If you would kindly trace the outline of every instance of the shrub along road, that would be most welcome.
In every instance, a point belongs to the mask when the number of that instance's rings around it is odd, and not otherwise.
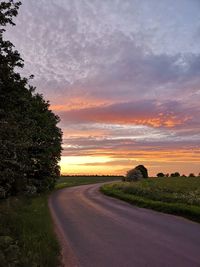
[[[146,266],[151,267],[175,267],[179,266],[184,267],[196,267],[200,266],[200,255],[199,251],[200,245],[200,225],[191,221],[171,215],[164,214],[149,210],[136,207],[116,199],[109,198],[99,192],[100,184],[95,184],[63,189],[53,193],[49,201],[50,207],[63,248],[63,258],[66,266],[101,267],[108,267],[112,266],[119,267],[141,267]]]

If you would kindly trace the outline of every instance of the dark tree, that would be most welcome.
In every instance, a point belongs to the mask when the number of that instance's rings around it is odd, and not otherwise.
[[[188,177],[193,178],[191,177],[195,177],[194,173],[190,173]]]
[[[148,178],[148,172],[147,167],[146,169],[143,165],[139,165],[135,167],[135,169],[141,171],[141,172],[143,176],[143,178]]]
[[[148,172],[146,168],[142,165],[140,165],[136,166],[136,167],[132,169],[127,172],[126,177],[124,177],[123,181],[136,181],[140,180],[144,178],[148,178]]]
[[[159,173],[158,172],[157,177],[165,177],[165,174],[161,172],[162,173]]]
[[[141,180],[142,179],[144,178],[141,171],[135,168],[130,170],[127,172],[125,179],[124,177],[124,181],[128,181],[128,182]]]
[[[174,177],[180,177],[180,173],[178,172],[174,172],[176,173],[173,173],[169,176]]]
[[[34,88],[28,85],[28,79],[23,77],[16,71],[16,67],[23,68],[23,61],[11,42],[4,40],[3,36],[6,24],[14,25],[13,19],[18,13],[21,2],[8,1],[0,3],[0,198],[7,197],[11,195],[22,193],[33,193],[45,191],[53,187],[56,179],[59,175],[58,161],[60,160],[62,136],[61,130],[56,126],[60,119],[49,110],[49,103],[45,101],[41,95],[34,93]]]

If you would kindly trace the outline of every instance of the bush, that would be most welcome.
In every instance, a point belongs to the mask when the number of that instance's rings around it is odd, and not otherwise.
[[[158,172],[157,177],[165,177],[165,174],[163,173],[159,173]]]
[[[144,177],[143,176],[140,170],[138,170],[134,168],[133,170],[132,168],[129,172],[128,170],[125,181],[135,181],[140,180]]]
[[[144,178],[148,178],[148,172],[146,168],[142,165],[139,165],[135,167],[135,168],[128,171],[125,178],[124,177],[124,181],[135,181],[140,180]]]
[[[169,176],[174,177],[180,177],[180,173],[178,172],[174,172],[176,173],[173,173]]]
[[[1,266],[18,266],[19,262],[20,253],[18,245],[16,241],[14,240],[9,236],[0,236],[0,262]]]
[[[139,165],[135,167],[135,169],[140,171],[142,174],[143,178],[148,178],[148,172],[147,167],[146,169],[143,165]]]

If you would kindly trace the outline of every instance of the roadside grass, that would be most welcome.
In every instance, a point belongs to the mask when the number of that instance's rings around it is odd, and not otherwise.
[[[11,267],[55,267],[59,266],[60,260],[60,248],[55,234],[52,220],[48,206],[48,200],[49,194],[42,194],[42,195],[30,198],[26,197],[15,197],[5,200],[1,200],[0,205],[0,267],[10,266]],[[66,176],[62,176],[58,181],[55,189],[60,189],[65,187],[76,186],[86,184],[112,181],[120,178],[119,177],[109,176],[84,176],[80,177],[76,176],[72,177]]]
[[[195,221],[200,222],[200,177],[186,178],[179,177],[177,178],[151,178],[136,182],[120,182],[102,186],[101,190],[104,194],[121,199],[130,203],[141,207],[148,208],[163,212],[182,216]]]
[[[0,266],[7,266],[34,267],[38,266],[51,267],[59,266],[59,257],[60,249],[54,233],[53,225],[51,221],[51,216],[48,207],[48,195],[43,195],[35,198],[12,198],[2,201],[0,205],[0,237],[1,235],[0,243],[1,249],[4,253],[0,257]]]

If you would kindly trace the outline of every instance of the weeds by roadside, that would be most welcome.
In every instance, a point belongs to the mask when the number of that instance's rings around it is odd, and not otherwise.
[[[59,245],[54,234],[53,226],[48,208],[48,195],[45,195],[33,198],[11,198],[0,203],[0,233],[1,237],[0,241],[0,245],[2,249],[0,266],[4,266],[37,267],[35,266],[53,267],[58,266],[59,260]],[[8,265],[3,265],[4,261]]]

